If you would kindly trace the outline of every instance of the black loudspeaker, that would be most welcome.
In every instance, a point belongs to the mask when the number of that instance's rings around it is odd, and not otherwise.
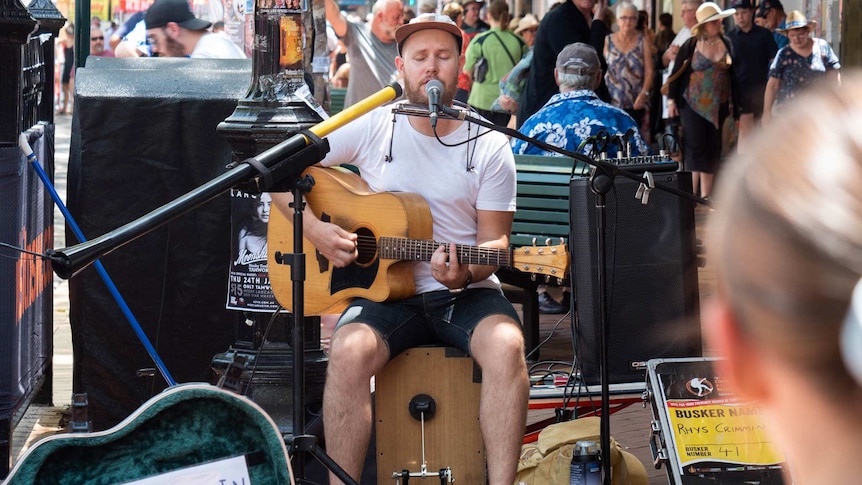
[[[606,266],[609,337],[608,348],[608,372],[610,384],[644,382],[646,361],[653,358],[693,357],[702,355],[695,239],[694,202],[658,189],[651,190],[646,206],[635,198],[640,182],[617,175],[612,189],[606,196]],[[577,343],[579,361],[584,378],[588,384],[600,384],[601,326],[599,300],[596,195],[591,189],[590,178],[572,178],[570,188],[571,246],[574,289],[577,305]],[[655,182],[691,193],[691,174],[687,172],[669,172],[655,175]]]

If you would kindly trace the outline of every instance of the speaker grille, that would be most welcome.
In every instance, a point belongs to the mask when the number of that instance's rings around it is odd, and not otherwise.
[[[643,205],[634,197],[640,182],[618,176],[606,198],[606,232],[607,323],[609,327],[608,368],[610,383],[627,383],[644,381],[645,361],[654,358],[694,357],[702,354],[695,244],[694,202],[657,189],[651,192],[648,205]],[[574,289],[577,301],[579,360],[584,377],[589,384],[600,383],[600,324],[599,301],[596,196],[591,190],[589,178],[572,178],[570,188],[571,246]],[[685,171],[655,175],[656,183],[691,192],[691,174]]]

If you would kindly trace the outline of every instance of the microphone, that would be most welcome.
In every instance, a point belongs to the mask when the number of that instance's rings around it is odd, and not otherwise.
[[[443,88],[442,82],[436,79],[431,79],[425,86],[428,101],[430,121],[432,129],[436,127],[440,102],[440,98]]]

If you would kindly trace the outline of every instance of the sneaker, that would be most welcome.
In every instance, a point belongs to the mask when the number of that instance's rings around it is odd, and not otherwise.
[[[565,307],[560,303],[555,300],[546,292],[543,292],[538,294],[539,308],[539,312],[545,314],[561,314],[568,311],[568,307]]]

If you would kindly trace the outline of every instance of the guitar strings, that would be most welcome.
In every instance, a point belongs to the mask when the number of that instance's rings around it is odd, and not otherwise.
[[[358,234],[356,247],[361,254],[380,254],[380,239],[390,239],[402,250],[407,250],[413,255],[419,254],[426,256],[418,258],[422,261],[429,261],[432,253],[441,245],[445,245],[447,253],[449,244],[431,240],[412,240],[397,237],[381,238],[366,234]],[[458,259],[482,259],[489,264],[511,266],[509,251],[496,248],[488,248],[459,244]],[[407,242],[398,246],[399,241]]]

